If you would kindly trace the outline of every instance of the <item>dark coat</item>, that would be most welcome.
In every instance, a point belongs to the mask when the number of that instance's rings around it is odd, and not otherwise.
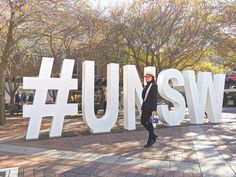
[[[144,100],[146,92],[150,84],[152,83],[152,85],[149,92],[146,100],[144,101],[143,101],[141,109],[141,110],[145,111],[144,110],[156,111],[157,107],[157,85],[155,81],[148,83],[147,84],[144,88],[142,92],[142,99]]]

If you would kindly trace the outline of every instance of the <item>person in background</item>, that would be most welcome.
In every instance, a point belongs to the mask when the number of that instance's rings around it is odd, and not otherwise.
[[[145,128],[148,131],[149,135],[147,142],[148,143],[144,145],[144,148],[148,148],[152,146],[156,141],[157,136],[154,132],[153,124],[149,122],[150,117],[156,115],[157,101],[157,85],[155,81],[154,76],[152,73],[149,72],[148,71],[144,77],[147,83],[142,92],[142,97],[143,101],[141,109],[142,113],[141,116],[141,123]]]
[[[104,87],[103,92],[103,106],[104,114],[106,112],[107,100],[107,92],[106,87]]]
[[[21,103],[24,104],[25,104],[27,99],[26,94],[24,91],[23,94],[21,96]]]
[[[33,103],[34,97],[32,93],[31,93],[28,99],[29,104],[30,103]]]
[[[18,91],[15,96],[15,104],[17,104],[18,109],[20,106],[21,99]]]

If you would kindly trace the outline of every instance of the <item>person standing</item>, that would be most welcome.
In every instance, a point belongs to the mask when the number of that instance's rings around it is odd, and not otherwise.
[[[149,135],[148,139],[147,144],[144,145],[144,148],[148,148],[152,146],[156,141],[157,136],[154,132],[153,124],[149,122],[150,117],[156,115],[157,101],[157,85],[155,81],[154,76],[152,73],[147,72],[145,76],[144,77],[147,83],[142,92],[142,96],[143,102],[141,108],[142,113],[141,116],[141,123],[145,128],[148,131]]]
[[[103,105],[104,115],[106,111],[107,101],[107,89],[108,88],[104,87],[103,92]]]
[[[15,96],[15,104],[17,104],[17,107],[19,110],[20,106],[21,99],[19,93],[18,91],[17,94]]]
[[[28,101],[31,105],[33,103],[34,97],[32,93],[31,93],[28,99]]]
[[[25,104],[27,99],[26,94],[24,91],[22,95],[21,94],[21,99],[22,105]]]
[[[18,91],[15,95],[15,103],[18,104],[21,102],[21,99]]]

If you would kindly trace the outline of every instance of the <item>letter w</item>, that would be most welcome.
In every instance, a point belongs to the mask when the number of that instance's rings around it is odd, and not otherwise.
[[[185,82],[185,90],[187,101],[190,118],[192,123],[204,123],[204,114],[207,109],[207,117],[210,122],[220,122],[222,109],[223,97],[225,81],[225,74],[216,74],[214,75],[214,79],[212,79],[212,76],[210,72],[203,72],[198,74],[197,83],[196,82],[195,75],[194,71],[190,70],[186,71],[182,72]]]

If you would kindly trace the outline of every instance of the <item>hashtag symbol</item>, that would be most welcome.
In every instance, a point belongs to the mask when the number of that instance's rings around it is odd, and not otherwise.
[[[39,77],[23,77],[23,89],[35,89],[35,96],[34,101],[32,105],[23,105],[23,117],[30,117],[29,122],[26,139],[38,139],[42,120],[43,117],[49,116],[53,117],[52,123],[49,135],[49,137],[57,137],[61,136],[63,127],[64,119],[64,115],[73,115],[77,114],[77,104],[67,104],[68,97],[69,93],[69,90],[73,89],[77,89],[77,79],[72,79],[72,75],[74,66],[74,60],[64,59],[62,64],[61,73],[61,78],[51,78],[53,64],[54,58],[47,58],[43,57],[41,65],[39,75]],[[57,96],[55,104],[45,104],[47,95],[49,89],[57,90]]]

